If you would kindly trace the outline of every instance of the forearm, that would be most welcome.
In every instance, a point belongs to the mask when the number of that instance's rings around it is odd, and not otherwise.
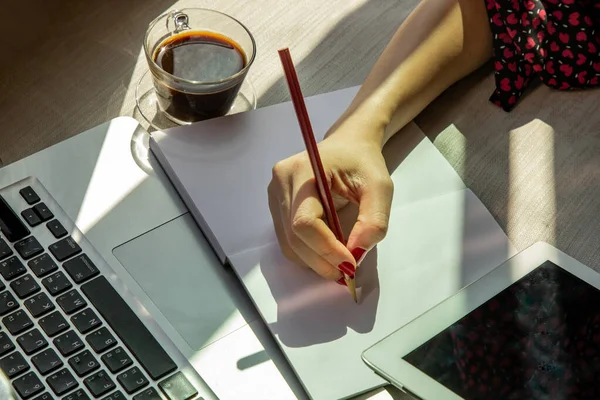
[[[368,126],[384,129],[372,129],[364,130],[365,134],[373,135],[377,131],[379,136],[374,138],[383,146],[388,139],[416,116],[432,101],[451,85],[478,68],[492,56],[492,40],[484,0],[423,0],[400,27],[376,63],[350,106],[340,121],[351,121],[358,126]]]

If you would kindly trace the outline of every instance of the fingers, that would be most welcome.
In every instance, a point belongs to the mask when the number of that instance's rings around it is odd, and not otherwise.
[[[339,280],[342,276],[341,272],[327,261],[312,250],[297,237],[294,234],[289,223],[287,229],[282,217],[282,209],[275,209],[276,205],[271,205],[271,210],[279,245],[286,258],[295,263],[301,266],[309,267],[322,277],[329,280]],[[289,213],[285,216],[289,219]],[[269,203],[272,204],[271,200]]]
[[[332,231],[322,218],[324,211],[315,186],[313,179],[308,179],[300,188],[294,191],[295,195],[292,202],[291,213],[291,231],[295,237],[299,238],[303,243],[321,258],[325,260],[331,265],[339,269],[339,266],[344,263],[350,263],[353,270],[354,266],[354,258],[345,245],[338,240]]]
[[[334,280],[339,280],[342,276],[338,266],[345,262],[351,262],[351,265],[345,264],[341,267],[352,274],[355,268],[354,259],[348,249],[341,243],[337,239],[322,219],[323,209],[318,197],[314,183],[314,178],[293,177],[292,182],[302,182],[296,187],[282,178],[286,176],[285,172],[276,171],[281,167],[275,167],[274,172],[274,177],[269,187],[269,206],[279,244],[285,257],[298,264],[308,266],[325,279]]]
[[[393,183],[388,174],[381,175],[364,180],[358,189],[359,215],[350,235],[347,247],[340,242],[322,219],[323,209],[312,177],[295,177],[288,183],[280,180],[270,188],[269,203],[280,247],[287,258],[298,264],[307,266],[326,279],[337,280],[341,277],[340,269],[351,276],[368,251],[387,236],[393,193]],[[301,182],[300,187],[294,187],[294,182]]]
[[[342,277],[342,273],[330,263],[316,253],[300,240],[288,236],[288,240],[293,250],[303,263],[309,267],[322,277],[328,280],[337,280]]]
[[[391,205],[393,194],[393,183],[389,175],[370,179],[361,189],[359,203],[359,215],[349,237],[348,244],[348,248],[352,249],[352,253],[359,263],[364,257],[365,253],[371,249],[378,243],[385,238],[387,233],[391,209]]]

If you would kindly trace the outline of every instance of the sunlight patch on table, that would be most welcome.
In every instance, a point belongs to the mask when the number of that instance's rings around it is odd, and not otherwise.
[[[539,119],[537,119],[509,132],[509,155],[507,221],[507,235],[516,243],[526,243],[530,244],[541,239],[553,244],[556,234],[556,219],[555,169],[555,132],[553,128]]]

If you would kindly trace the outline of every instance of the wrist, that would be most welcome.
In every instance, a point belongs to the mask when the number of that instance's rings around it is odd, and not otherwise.
[[[349,107],[328,131],[324,137],[343,137],[345,140],[367,142],[375,145],[382,149],[386,139],[386,128],[390,121],[390,117],[378,110],[368,108],[363,105],[357,108]]]

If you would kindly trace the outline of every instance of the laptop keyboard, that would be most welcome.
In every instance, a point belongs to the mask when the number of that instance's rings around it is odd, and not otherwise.
[[[146,327],[93,261],[92,250],[87,241],[78,239],[72,222],[54,215],[64,215],[46,204],[56,204],[27,183],[3,190],[0,202],[0,369],[9,380],[13,389],[22,399],[43,400],[55,399],[68,400],[100,399],[105,400],[178,400],[201,399],[198,389]],[[6,191],[23,204],[25,209],[15,209],[5,199]]]

